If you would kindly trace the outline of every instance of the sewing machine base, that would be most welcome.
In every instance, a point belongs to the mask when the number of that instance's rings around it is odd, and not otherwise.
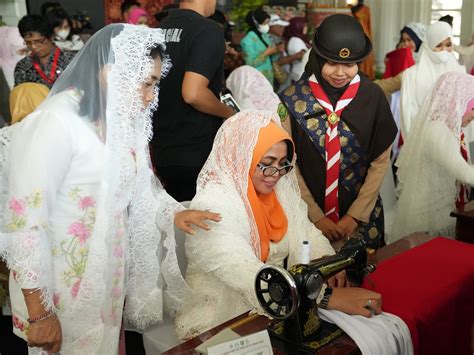
[[[273,320],[270,324],[268,330],[273,344],[277,345],[278,348],[284,351],[288,354],[312,354],[343,334],[345,334],[339,327],[334,324],[321,320],[321,328],[319,333],[309,342],[303,343],[299,343],[285,336],[284,326],[285,327],[284,321]]]

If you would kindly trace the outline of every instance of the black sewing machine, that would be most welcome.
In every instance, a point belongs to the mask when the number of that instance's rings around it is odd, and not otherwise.
[[[349,281],[356,285],[361,285],[364,277],[375,270],[375,265],[368,265],[368,255],[365,245],[361,240],[353,238],[348,240],[346,244],[334,255],[311,261],[309,264],[298,264],[291,267],[288,271],[282,267],[271,265],[266,265],[260,269],[256,277],[256,294],[260,304],[267,314],[274,319],[269,327],[269,331],[273,341],[278,343],[279,348],[286,349],[288,354],[297,354],[312,353],[327,344],[334,339],[343,334],[342,330],[335,325],[322,320],[318,316],[316,300],[324,283],[330,278],[342,270],[346,270],[346,274]]]

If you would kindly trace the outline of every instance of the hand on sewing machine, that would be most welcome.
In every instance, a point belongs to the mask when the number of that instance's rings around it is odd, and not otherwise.
[[[327,281],[328,286],[331,287],[351,287],[350,283],[347,279],[345,270],[343,270],[329,279]]]
[[[328,303],[328,309],[338,310],[351,315],[361,315],[365,317],[370,317],[374,314],[377,315],[382,312],[382,299],[380,294],[372,291],[360,288],[334,288]]]

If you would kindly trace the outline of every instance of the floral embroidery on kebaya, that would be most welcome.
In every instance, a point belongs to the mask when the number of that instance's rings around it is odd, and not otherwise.
[[[119,214],[115,216],[116,229],[114,237],[112,240],[113,256],[115,257],[114,264],[115,272],[114,270],[112,281],[112,288],[110,292],[110,295],[112,299],[112,306],[110,312],[110,318],[116,322],[120,322],[120,315],[123,304],[122,298],[123,294],[123,281],[124,259],[124,253],[123,242],[125,234],[125,227],[123,221],[123,214]]]
[[[70,224],[67,230],[67,234],[72,238],[61,241],[61,250],[69,267],[64,273],[64,279],[67,286],[70,287],[71,296],[75,298],[79,291],[83,274],[85,270],[89,250],[87,246],[87,242],[92,233],[95,221],[96,213],[95,207],[96,203],[93,197],[80,195],[81,190],[78,188],[73,188],[69,193],[69,197],[75,202],[80,210],[84,212],[82,218]]]
[[[27,222],[27,208],[36,209],[40,207],[42,203],[42,195],[41,191],[35,191],[30,195],[23,198],[14,198],[14,197],[10,199],[8,205],[11,212],[11,222],[7,226],[7,230],[11,232],[20,230],[24,228]]]
[[[29,325],[28,323],[21,320],[15,315],[13,315],[12,318],[13,327],[24,333],[26,335],[28,331]]]

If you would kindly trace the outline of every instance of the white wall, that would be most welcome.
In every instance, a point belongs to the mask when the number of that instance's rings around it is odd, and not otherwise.
[[[17,26],[18,22],[20,18],[27,14],[26,4],[26,0],[0,0],[0,15],[2,16],[2,20],[9,26]]]

